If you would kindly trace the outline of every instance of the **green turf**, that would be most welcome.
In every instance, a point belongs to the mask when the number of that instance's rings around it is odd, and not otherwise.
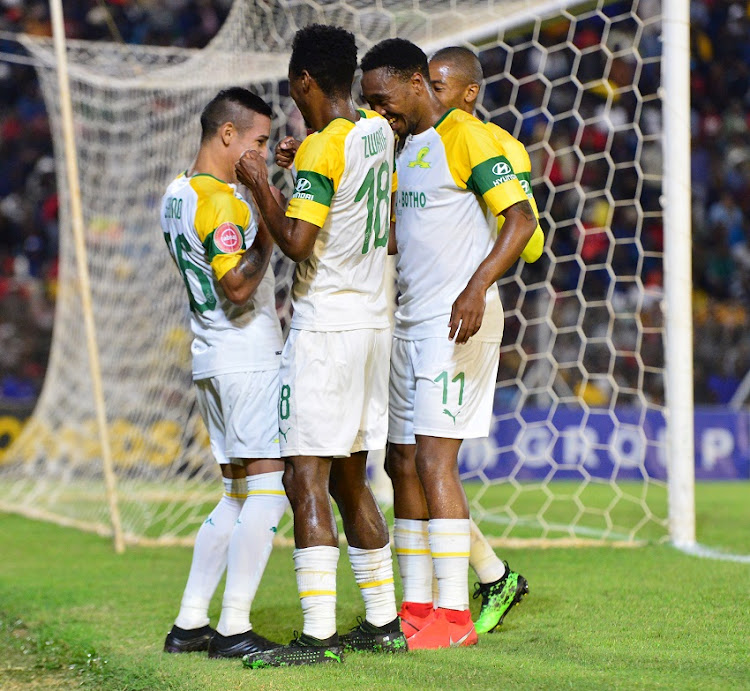
[[[78,688],[114,690],[339,689],[493,689],[602,688],[750,689],[748,642],[750,635],[750,564],[707,560],[686,556],[663,544],[639,548],[535,549],[504,550],[503,556],[529,579],[531,591],[524,604],[509,615],[500,633],[481,637],[476,648],[412,653],[401,656],[349,655],[343,666],[249,671],[235,661],[213,661],[199,655],[168,656],[161,653],[162,641],[175,615],[192,552],[185,548],[130,548],[122,557],[114,554],[107,539],[0,513],[0,688],[5,691]],[[738,552],[750,553],[750,537],[747,525],[748,483],[699,485],[698,498],[699,540]],[[302,624],[290,549],[276,549],[252,610],[255,629],[271,638],[286,641]],[[361,613],[360,599],[343,551],[339,579],[339,630],[346,631]],[[219,595],[211,606],[214,623],[218,617]]]
[[[563,481],[512,484],[507,481],[485,484],[466,481],[465,486],[472,503],[472,513],[481,523],[482,530],[489,536],[501,538],[537,539],[577,538],[658,542],[667,538],[667,493],[663,483],[626,481],[610,484],[607,480],[592,480],[586,483]],[[189,538],[194,536],[208,512],[212,509],[222,490],[217,476],[215,484],[208,483],[201,493],[193,487],[189,494],[190,500],[179,501],[181,489],[154,484],[127,485],[127,491],[120,491],[119,503],[124,529],[156,539],[167,531],[171,536]],[[699,484],[698,522],[700,540],[734,549],[733,538],[746,538],[744,551],[750,551],[750,535],[731,529],[725,532],[722,526],[731,521],[735,507],[742,504],[748,483],[741,482]],[[35,506],[55,514],[90,521],[92,516],[106,523],[107,510],[104,487],[77,483],[54,494],[54,500],[48,506],[44,495]],[[0,500],[12,504],[26,494],[13,485],[0,486]],[[291,521],[288,515],[281,520],[279,535],[291,536]],[[174,488],[175,499],[167,501],[163,498]],[[12,500],[4,495],[12,490]]]

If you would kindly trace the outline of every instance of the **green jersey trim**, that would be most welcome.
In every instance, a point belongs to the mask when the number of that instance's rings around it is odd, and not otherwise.
[[[298,171],[297,181],[292,199],[296,199],[315,202],[330,207],[334,191],[333,181],[329,178],[317,172],[306,170]]]
[[[449,110],[445,112],[433,126],[433,128],[437,129],[442,122],[447,118],[450,113],[457,109],[455,108],[450,108]]]
[[[222,183],[223,184],[227,185],[231,184],[209,173],[196,173],[189,177],[193,178],[198,177],[203,177],[203,176],[212,178],[217,181]],[[186,172],[186,177],[187,175],[187,170]]]
[[[516,172],[516,175],[524,191],[529,198],[533,198],[533,193],[531,183],[531,176],[530,172]]]
[[[472,168],[472,172],[467,182],[467,187],[471,189],[479,195],[483,195],[490,190],[497,186],[518,178],[506,156],[496,156],[485,161]]]
[[[202,242],[202,244],[207,254],[208,260],[210,264],[216,256],[228,254],[227,252],[218,247],[215,241],[215,233],[216,229],[215,229],[209,233]],[[228,253],[233,255],[236,251],[242,251],[247,250],[244,239],[244,229],[239,226],[236,226],[242,237],[241,246],[234,252]]]

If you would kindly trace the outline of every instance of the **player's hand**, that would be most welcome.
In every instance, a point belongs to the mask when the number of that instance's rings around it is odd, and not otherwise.
[[[257,189],[263,184],[267,185],[268,175],[267,167],[264,159],[257,151],[247,150],[243,154],[239,160],[235,165],[235,172],[240,183],[252,190]]]
[[[453,303],[449,325],[449,339],[461,344],[466,343],[478,331],[481,326],[485,309],[485,301],[486,291],[470,282]]]
[[[288,136],[278,143],[275,149],[275,161],[278,166],[286,169],[290,169],[293,163],[297,151],[301,143],[292,136]]]

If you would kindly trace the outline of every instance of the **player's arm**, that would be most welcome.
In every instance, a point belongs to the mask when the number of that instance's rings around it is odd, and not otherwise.
[[[530,195],[529,202],[536,219],[536,226],[528,242],[521,252],[520,257],[527,263],[534,263],[541,257],[544,247],[544,234],[539,223],[536,205],[532,197]],[[497,228],[498,238],[506,232],[505,225],[505,217],[501,214],[498,218]]]
[[[300,219],[287,217],[284,210],[274,197],[268,182],[268,171],[264,160],[256,151],[246,151],[237,163],[235,169],[239,181],[249,189],[253,196],[255,203],[263,218],[269,232],[284,254],[296,262],[300,262],[309,257],[312,252],[320,227],[310,222]]]
[[[227,271],[219,282],[227,298],[235,304],[241,305],[251,298],[264,276],[273,251],[273,241],[261,216],[258,221],[258,230],[252,245],[244,252],[235,266]],[[277,188],[271,187],[272,192],[279,204],[284,205],[286,200]]]
[[[533,195],[531,180],[531,161],[528,153],[522,143],[491,122],[484,125],[495,137],[501,145],[510,147],[506,149],[509,161],[530,203],[537,220],[537,225],[531,238],[521,253],[521,258],[527,263],[534,263],[540,258],[543,252],[545,239],[539,220],[539,214],[536,202]],[[497,216],[498,220],[498,237],[502,231],[505,217],[501,214]]]
[[[488,208],[497,216],[502,214],[505,219],[504,232],[499,235],[487,257],[477,268],[465,288],[452,305],[451,316],[449,323],[449,338],[463,344],[480,329],[484,315],[486,291],[516,262],[532,235],[537,225],[537,220],[527,196],[506,156],[506,152],[484,126],[477,122],[469,121],[458,131],[452,149],[454,163],[452,173],[457,180],[483,199]]]
[[[539,222],[539,215],[537,205],[533,196],[531,185],[531,167],[528,155],[524,148],[522,166],[518,176],[523,188],[526,193],[531,207],[536,219],[536,226],[529,241],[523,249],[520,256],[527,263],[534,263],[541,257],[544,247],[544,234]],[[504,218],[502,214],[498,216],[498,236],[503,232],[504,222]]]
[[[483,320],[486,292],[517,260],[529,241],[537,225],[536,217],[528,200],[515,203],[503,212],[505,220],[503,231],[498,237],[492,249],[473,274],[466,287],[454,302],[451,313],[449,337],[459,343],[464,343],[480,329]]]
[[[227,298],[233,303],[239,305],[245,304],[252,296],[262,280],[271,257],[273,246],[273,241],[265,228],[259,228],[253,243],[241,256],[237,264],[226,272],[219,282]]]
[[[523,258],[526,263],[535,263],[541,256],[544,249],[544,234],[537,220],[537,225],[533,233],[531,238],[521,253],[521,258]]]

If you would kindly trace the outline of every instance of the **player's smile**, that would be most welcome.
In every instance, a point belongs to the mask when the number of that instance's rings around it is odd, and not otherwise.
[[[400,136],[404,136],[407,128],[406,123],[403,117],[399,115],[395,115],[386,111],[383,115],[387,120],[391,128],[394,132]]]
[[[387,119],[392,130],[400,137],[404,137],[409,134],[411,128],[405,112],[409,96],[409,86],[390,73],[383,69],[374,69],[363,74],[361,85],[364,98],[369,104],[371,108]]]

